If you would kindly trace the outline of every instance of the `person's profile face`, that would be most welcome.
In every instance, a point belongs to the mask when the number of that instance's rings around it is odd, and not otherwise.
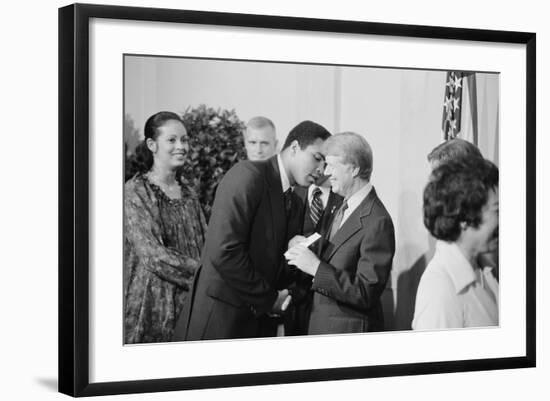
[[[326,162],[323,162],[323,163],[320,169],[320,173],[317,177],[314,183],[316,186],[321,187],[330,187],[330,185],[329,176],[325,175],[324,171],[325,171]]]
[[[269,126],[259,128],[255,128],[247,127],[245,134],[245,147],[247,154],[248,160],[264,160],[269,158],[275,154],[277,143],[275,130]]]
[[[493,252],[498,249],[499,237],[499,192],[497,187],[495,190],[491,189],[488,193],[488,199],[485,205],[483,206],[481,216],[481,221],[478,227],[476,228],[469,227],[470,234],[472,237],[472,243],[476,244],[476,255],[482,253]]]
[[[353,165],[344,162],[344,157],[336,155],[326,155],[326,165],[324,174],[329,176],[329,179],[331,186],[333,192],[345,197],[348,196],[353,184],[353,175],[354,169]]]
[[[186,129],[180,121],[174,120],[168,120],[165,124],[158,128],[159,134],[154,142],[150,147],[153,153],[154,163],[165,168],[174,168],[182,166],[186,160],[186,156],[189,150],[189,140]]]
[[[292,145],[292,151],[294,160],[292,174],[296,185],[304,186],[308,186],[315,182],[321,174],[324,166],[324,156],[322,152],[324,140],[318,138],[317,140],[302,150],[296,140]]]

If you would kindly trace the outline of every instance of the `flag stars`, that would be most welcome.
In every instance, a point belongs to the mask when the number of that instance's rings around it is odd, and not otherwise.
[[[459,103],[459,98],[453,98],[452,101],[453,105],[452,103],[453,111],[455,111],[460,108]]]
[[[447,74],[445,88],[445,93],[443,101],[443,118],[442,129],[446,139],[450,139],[456,137],[460,131],[461,127],[461,111],[462,105],[461,101],[463,88],[463,73],[455,71],[448,71]]]
[[[448,114],[449,111],[452,106],[453,100],[453,98],[449,96],[445,98],[444,105],[445,110]]]
[[[450,73],[448,77],[448,80],[446,84],[450,91],[456,91],[461,88],[462,88],[462,78],[457,75],[454,73]]]
[[[457,121],[455,119],[451,119],[453,120],[450,120],[449,124],[452,131],[455,131],[457,128]]]
[[[453,85],[455,89],[456,90],[462,87],[461,83],[462,79],[457,76],[454,76]]]

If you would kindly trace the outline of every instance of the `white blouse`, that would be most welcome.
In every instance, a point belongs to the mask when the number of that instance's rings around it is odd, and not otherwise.
[[[456,244],[437,240],[435,253],[421,278],[417,293],[412,328],[416,330],[421,329],[432,329],[476,327],[499,326],[499,283],[492,275],[490,266],[479,270],[471,266]]]

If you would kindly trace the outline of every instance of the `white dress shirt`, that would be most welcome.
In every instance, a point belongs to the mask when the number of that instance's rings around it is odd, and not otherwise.
[[[497,326],[499,322],[499,284],[493,276],[489,267],[481,269],[473,267],[468,261],[456,244],[443,241],[437,241],[435,254],[422,275],[418,289],[416,299],[414,318],[412,324],[412,329],[432,329]]]
[[[282,186],[282,190],[284,194],[290,187],[291,187],[289,179],[285,170],[284,167],[280,154],[277,154],[277,159],[280,175]]]

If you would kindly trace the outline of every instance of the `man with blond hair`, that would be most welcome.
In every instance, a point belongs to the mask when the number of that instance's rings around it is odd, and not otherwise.
[[[260,160],[266,160],[276,154],[277,150],[277,143],[275,126],[271,120],[262,116],[258,116],[253,118],[247,123],[244,135],[245,148],[246,150],[248,159],[253,161]]]

